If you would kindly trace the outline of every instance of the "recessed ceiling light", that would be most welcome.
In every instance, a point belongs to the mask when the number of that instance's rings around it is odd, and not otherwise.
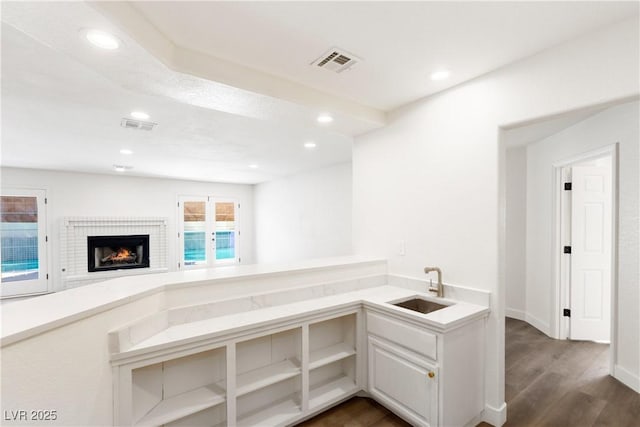
[[[125,155],[129,155],[133,154],[133,151],[129,149],[122,149],[121,148],[120,153]]]
[[[104,31],[93,29],[87,30],[84,34],[86,39],[92,44],[97,47],[108,50],[114,50],[119,48],[120,44],[119,39],[112,35]]]
[[[322,114],[317,117],[317,121],[320,123],[330,123],[333,121],[333,117],[328,114]]]
[[[304,143],[304,147],[308,149],[313,149],[317,147],[317,144],[314,142],[311,141]]]
[[[251,164],[250,163],[249,168],[256,169],[258,168],[258,165],[256,164]]]
[[[115,171],[120,172],[125,172],[129,170],[133,169],[133,166],[118,165],[114,164],[113,167]]]
[[[430,76],[431,80],[437,81],[439,80],[443,80],[447,79],[450,75],[450,72],[447,70],[440,70],[433,72]]]
[[[146,113],[141,111],[134,111],[130,114],[133,118],[141,120],[146,120],[150,118],[149,114]]]

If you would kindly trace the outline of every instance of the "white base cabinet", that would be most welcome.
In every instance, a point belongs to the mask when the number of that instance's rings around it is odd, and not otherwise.
[[[416,425],[427,426],[436,425],[437,415],[437,398],[439,377],[436,366],[421,358],[408,353],[401,347],[383,342],[371,336],[368,341],[368,365],[369,393],[378,401],[393,411],[402,415]]]
[[[414,425],[428,427],[462,427],[476,424],[484,408],[484,374],[485,318],[480,318],[445,332],[431,330],[418,322],[395,314],[374,310],[366,310],[368,358],[368,390],[372,397]]]

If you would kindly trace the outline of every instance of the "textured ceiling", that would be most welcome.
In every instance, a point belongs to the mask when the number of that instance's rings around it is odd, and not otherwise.
[[[140,2],[2,2],[2,165],[114,174],[112,164],[133,165],[129,174],[239,183],[257,183],[350,160],[352,136],[384,126],[386,110],[441,90],[574,37],[639,13],[637,2]],[[364,59],[352,71],[336,74],[311,68],[308,64],[332,45],[344,48]],[[117,52],[99,51],[81,39],[80,29],[99,28],[116,34],[124,44]],[[120,128],[120,119],[136,109],[147,111],[158,125],[151,133]],[[445,82],[430,82],[428,74],[441,65],[450,69],[453,77]],[[335,122],[325,127],[314,121],[319,112],[332,112]],[[311,139],[319,145],[315,151],[305,150],[301,145]],[[132,157],[119,154],[121,147],[134,150]]]
[[[348,134],[360,124],[345,117],[341,133],[333,127],[318,126],[315,121],[316,111],[285,101],[169,70],[123,33],[112,27],[95,10],[83,3],[16,3],[2,3],[2,166],[8,166],[113,173],[113,163],[134,166],[130,174],[237,183],[255,183],[350,160],[352,139]],[[99,51],[79,38],[79,29],[94,27],[110,29],[124,41],[124,47],[116,52]],[[147,111],[159,125],[151,132],[120,128],[120,120],[136,109]],[[315,151],[304,150],[303,142],[314,140],[319,145]],[[135,155],[125,156],[118,152],[122,148],[132,149]],[[249,169],[248,164],[259,164],[259,169]],[[54,11],[61,19],[49,20]]]

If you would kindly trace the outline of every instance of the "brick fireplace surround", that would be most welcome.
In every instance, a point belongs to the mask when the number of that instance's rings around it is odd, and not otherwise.
[[[76,287],[112,278],[129,275],[155,273],[168,271],[168,265],[167,218],[157,217],[65,217],[62,222],[60,237],[60,266],[62,273],[61,277],[64,289]],[[89,272],[87,260],[87,236],[129,235],[142,235],[149,234],[149,254],[150,264],[149,268],[129,270],[120,270]]]

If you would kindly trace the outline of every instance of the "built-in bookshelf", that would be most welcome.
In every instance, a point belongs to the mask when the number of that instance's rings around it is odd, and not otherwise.
[[[273,333],[253,334],[245,338],[233,335],[213,349],[201,350],[194,349],[192,354],[174,358],[169,354],[148,359],[156,362],[147,364],[136,361],[130,372],[130,384],[122,384],[119,395],[131,395],[130,408],[120,408],[118,425],[151,426],[221,426],[234,424],[238,426],[278,426],[290,424],[352,395],[359,390],[357,376],[357,340],[358,310],[353,310],[345,314],[318,320],[300,322],[286,329],[276,329]]]

